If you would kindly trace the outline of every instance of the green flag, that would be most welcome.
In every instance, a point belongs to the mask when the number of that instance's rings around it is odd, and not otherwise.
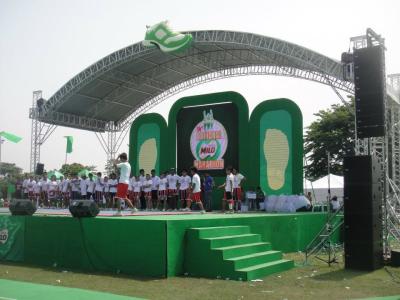
[[[66,153],[72,153],[73,149],[73,137],[71,136],[65,136],[65,137],[67,140]]]
[[[0,133],[0,137],[2,137],[14,143],[17,143],[22,140],[22,138],[13,134],[9,133],[10,132],[1,131]]]

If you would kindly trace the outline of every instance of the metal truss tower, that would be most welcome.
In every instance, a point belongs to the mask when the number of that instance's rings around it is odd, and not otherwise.
[[[36,166],[40,161],[40,150],[41,146],[54,131],[57,126],[55,125],[45,123],[41,122],[39,117],[40,109],[37,105],[39,99],[42,99],[42,91],[34,91],[32,99],[32,106],[29,112],[29,116],[32,120],[31,135],[31,140],[30,163],[30,171],[32,174],[35,170]]]

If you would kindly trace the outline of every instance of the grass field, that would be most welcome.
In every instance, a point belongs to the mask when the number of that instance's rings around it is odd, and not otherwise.
[[[61,286],[81,288],[149,299],[328,299],[351,299],[383,296],[400,295],[400,268],[386,267],[376,271],[368,273],[344,270],[342,262],[330,267],[319,260],[313,259],[309,265],[303,266],[303,254],[290,254],[285,256],[295,260],[298,267],[289,271],[267,277],[260,282],[244,282],[183,277],[178,277],[163,279],[129,277],[115,274],[90,274],[77,272],[69,270],[51,269],[45,269],[35,266],[25,266],[20,264],[0,263],[0,278]]]

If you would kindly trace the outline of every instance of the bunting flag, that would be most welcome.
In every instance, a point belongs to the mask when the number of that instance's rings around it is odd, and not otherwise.
[[[16,143],[20,142],[23,139],[20,137],[15,135],[8,132],[2,131],[0,133],[0,137],[2,137],[6,139],[11,142]]]
[[[66,153],[72,153],[73,149],[73,137],[71,136],[65,136],[66,140],[67,138]]]

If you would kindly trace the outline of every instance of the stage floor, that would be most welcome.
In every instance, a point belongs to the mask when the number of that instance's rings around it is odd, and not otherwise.
[[[311,214],[309,213],[298,213],[294,214],[292,213],[288,214],[280,213],[267,213],[263,211],[246,212],[242,212],[231,214],[218,211],[208,212],[203,214],[198,211],[192,211],[188,212],[180,211],[138,211],[133,213],[129,210],[125,210],[121,212],[123,218],[133,219],[142,218],[158,220],[197,219],[235,218],[239,217],[274,216],[291,216],[301,214]],[[59,216],[72,217],[68,209],[54,209],[40,208],[35,212],[34,216]],[[121,216],[115,216],[115,210],[101,210],[97,217],[117,218],[121,218]],[[11,215],[9,209],[4,207],[0,209],[0,215]]]

